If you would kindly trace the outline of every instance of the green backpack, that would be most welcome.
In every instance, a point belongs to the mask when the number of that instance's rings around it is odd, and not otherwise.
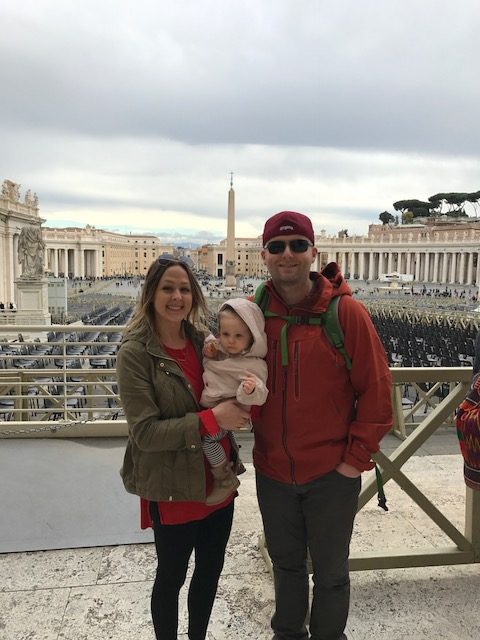
[[[331,299],[325,312],[318,316],[313,317],[289,316],[277,314],[268,310],[269,296],[264,281],[257,287],[253,301],[259,306],[266,318],[271,317],[277,317],[283,319],[285,323],[281,330],[280,340],[281,348],[281,358],[282,366],[288,366],[288,350],[287,335],[288,327],[294,324],[304,324],[317,325],[322,327],[328,340],[341,354],[344,359],[347,370],[351,371],[352,365],[352,361],[345,348],[344,343],[344,334],[338,316],[338,307],[341,296],[337,296]],[[383,487],[383,479],[377,465],[375,463],[375,470],[377,483],[378,499],[378,505],[387,512],[386,499]]]

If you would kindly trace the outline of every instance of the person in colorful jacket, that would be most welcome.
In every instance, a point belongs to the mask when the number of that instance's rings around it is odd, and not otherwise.
[[[467,486],[477,491],[480,491],[480,413],[479,409],[480,403],[480,332],[478,332],[475,341],[475,345],[473,367],[473,375],[470,387],[464,399],[458,407],[455,418],[457,433],[459,440],[460,450],[464,460],[464,479]]]
[[[234,494],[229,495],[222,503],[210,506],[204,502],[213,485],[213,478],[203,453],[201,439],[206,434],[215,435],[222,427],[228,434],[219,441],[235,471],[243,471],[235,443],[227,436],[230,431],[240,429],[249,419],[249,412],[232,400],[227,400],[210,409],[202,410],[199,401],[203,389],[202,372],[202,347],[207,332],[200,329],[200,315],[208,313],[199,284],[186,264],[173,259],[159,258],[149,268],[136,312],[126,329],[123,341],[117,356],[117,375],[121,400],[129,427],[129,434],[121,474],[126,490],[141,497],[141,528],[153,527],[158,564],[151,600],[151,611],[157,640],[177,640],[179,591],[185,581],[190,557],[195,550],[195,568],[189,585],[188,604],[188,637],[201,640],[205,638],[232,523]]]
[[[272,278],[265,284],[268,381],[269,395],[254,422],[254,460],[259,505],[263,521],[266,543],[273,565],[276,607],[271,622],[275,640],[346,640],[345,629],[348,615],[350,588],[348,564],[349,546],[358,503],[362,472],[373,468],[372,453],[378,451],[380,440],[392,427],[391,378],[384,349],[365,308],[352,298],[351,291],[335,263],[329,263],[321,273],[309,271],[317,257],[313,227],[309,217],[296,212],[283,211],[268,219],[264,226],[262,256]],[[341,296],[338,307],[339,322],[344,334],[344,345],[352,363],[350,371],[341,352],[331,344],[324,330],[317,324],[308,324],[309,318],[322,315],[332,298]],[[307,549],[312,559],[314,588],[308,632],[305,624],[309,597]],[[287,315],[299,318],[285,328]]]

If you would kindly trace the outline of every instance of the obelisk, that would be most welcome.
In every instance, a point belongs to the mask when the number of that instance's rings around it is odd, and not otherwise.
[[[230,189],[228,193],[228,210],[227,233],[226,267],[225,274],[225,287],[236,287],[235,268],[235,198],[235,193],[233,189],[233,171],[230,174]]]

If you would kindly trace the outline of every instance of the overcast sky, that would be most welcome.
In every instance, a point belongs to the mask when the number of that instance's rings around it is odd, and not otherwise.
[[[236,199],[236,237],[260,235],[266,216],[289,208],[311,215],[317,232],[335,233],[342,228],[361,234],[399,199],[425,198],[440,191],[476,191],[480,189],[480,2],[471,0],[444,3],[439,0],[170,0],[2,0],[0,7],[0,180],[12,179],[39,196],[40,214],[49,226],[85,226],[133,232],[152,232],[179,244],[225,238],[229,172],[233,170]]]

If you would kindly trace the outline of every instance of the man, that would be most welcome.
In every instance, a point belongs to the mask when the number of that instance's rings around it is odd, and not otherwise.
[[[285,210],[268,219],[264,228],[262,257],[272,277],[265,285],[268,380],[269,395],[254,425],[255,440],[254,451],[258,499],[269,553],[273,564],[276,607],[271,623],[275,640],[343,640],[348,613],[350,589],[348,565],[349,546],[358,503],[362,471],[373,468],[371,454],[379,450],[379,441],[392,426],[391,379],[384,350],[368,314],[362,305],[351,297],[351,291],[335,263],[331,263],[320,273],[309,271],[317,255],[312,224],[308,216]],[[338,307],[339,322],[343,330],[346,351],[351,360],[350,370],[342,353],[332,345],[324,330],[317,324],[309,324],[309,319],[325,312],[331,299],[341,295]],[[307,569],[307,548],[312,560],[314,586],[308,633],[305,623],[308,608],[309,588]],[[297,318],[287,323],[286,316]]]

